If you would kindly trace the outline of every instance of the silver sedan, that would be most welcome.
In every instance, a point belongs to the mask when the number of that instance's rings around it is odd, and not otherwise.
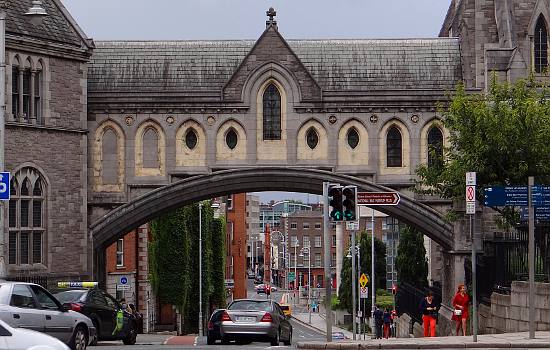
[[[269,341],[272,346],[278,346],[281,340],[286,345],[290,345],[292,340],[292,327],[289,321],[289,317],[284,314],[280,306],[276,302],[268,300],[241,299],[233,301],[223,313],[221,320],[220,332],[222,343],[226,343],[231,340],[242,341]]]

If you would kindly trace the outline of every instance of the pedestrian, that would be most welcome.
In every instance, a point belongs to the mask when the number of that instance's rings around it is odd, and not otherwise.
[[[390,311],[386,307],[383,313],[383,332],[384,338],[388,339],[390,336],[390,331],[392,320]]]
[[[430,290],[426,296],[421,302],[420,307],[422,314],[422,318],[424,330],[424,337],[436,337],[436,325],[438,314],[438,308],[436,303],[433,298],[433,294]]]
[[[383,316],[383,313],[378,306],[375,306],[375,309],[373,314],[375,322],[375,338],[378,339],[382,339]]]
[[[452,304],[454,308],[453,313],[452,320],[456,321],[456,334],[458,337],[460,329],[462,329],[462,335],[466,337],[466,325],[469,314],[468,307],[470,300],[469,296],[466,292],[466,288],[464,284],[460,284],[458,287],[457,292],[452,300]]]

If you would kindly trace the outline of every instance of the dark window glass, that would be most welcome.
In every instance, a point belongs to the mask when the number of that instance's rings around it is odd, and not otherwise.
[[[226,142],[227,146],[231,149],[234,149],[237,145],[238,141],[238,137],[236,131],[232,128],[227,132],[226,137]]]
[[[59,306],[49,293],[45,291],[42,287],[34,285],[31,286],[31,288],[35,294],[38,302],[39,306],[40,307],[44,309],[58,310]]]
[[[441,131],[438,127],[434,126],[429,130],[428,137],[428,166],[432,167],[433,166],[439,167],[441,165],[443,157],[443,135]]]
[[[42,71],[37,71],[35,75],[34,86],[34,111],[37,123],[41,124],[43,123],[42,116],[41,95],[42,73]]]
[[[30,184],[28,179],[25,179],[21,188],[21,195],[24,196],[28,196],[29,194],[29,190]]]
[[[12,113],[16,119],[19,115],[19,71],[18,67],[13,67],[12,70]]]
[[[11,306],[25,308],[36,308],[33,296],[30,290],[27,285],[18,284],[13,287],[10,303]]]
[[[21,200],[20,205],[20,210],[21,214],[20,219],[20,226],[23,227],[29,227],[29,200]]]
[[[359,142],[359,135],[356,129],[354,128],[350,128],[347,134],[347,141],[349,146],[353,149],[354,149],[358,146]]]
[[[30,115],[30,111],[31,85],[31,73],[28,69],[24,71],[23,76],[23,113],[24,116],[27,121]]]
[[[402,139],[401,134],[398,128],[392,125],[389,130],[387,136],[387,167],[402,167]]]
[[[536,24],[534,36],[534,49],[535,71],[538,73],[543,73],[547,69],[548,63],[548,36],[547,29],[544,17],[541,15],[538,19]]]
[[[9,203],[9,227],[17,227],[17,200],[10,200]]]
[[[276,85],[270,84],[265,91],[263,97],[263,140],[281,140],[281,97]]]
[[[185,136],[185,138],[186,146],[191,150],[195,148],[198,140],[197,135],[194,129],[190,128],[187,132]]]
[[[307,132],[306,139],[308,145],[311,149],[315,149],[318,144],[319,140],[318,134],[314,128],[310,128]]]
[[[107,307],[107,303],[103,295],[100,291],[94,291],[92,295],[92,300],[93,304],[98,306]]]
[[[12,180],[10,183],[10,192],[11,196],[16,196],[18,191],[17,188],[17,184],[16,182]]]
[[[33,227],[38,228],[40,228],[42,224],[42,200],[35,200],[37,199],[33,200]]]
[[[17,232],[10,232],[9,235],[9,264],[17,264],[17,236],[18,236]]]
[[[33,235],[33,243],[32,247],[33,259],[33,263],[41,263],[42,261],[42,233],[40,232],[34,232]]]
[[[42,195],[42,191],[40,181],[36,181],[33,191],[33,196],[40,196]]]
[[[20,235],[20,264],[29,264],[29,232],[21,232]]]

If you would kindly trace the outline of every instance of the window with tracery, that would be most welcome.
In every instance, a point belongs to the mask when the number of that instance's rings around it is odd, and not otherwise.
[[[8,263],[11,265],[19,265],[43,263],[43,255],[46,226],[45,213],[45,202],[46,196],[45,183],[39,172],[35,169],[31,168],[22,168],[12,179],[10,183],[11,191],[11,198],[9,202],[9,212],[8,216],[9,226],[8,249]]]
[[[281,96],[279,91],[274,84],[269,84],[263,95],[263,140],[281,140]]]
[[[11,111],[14,119],[20,122],[33,122],[39,124],[44,124],[42,112],[42,91],[43,75],[41,63],[39,61],[37,69],[32,69],[28,67],[21,67],[18,63],[12,66],[12,82],[11,86],[12,90],[11,107]]]
[[[443,157],[443,134],[440,128],[436,126],[432,126],[428,133],[428,167],[439,167],[442,165]]]
[[[402,167],[402,136],[400,130],[396,126],[392,126],[388,131],[386,140],[387,154],[387,167]]]
[[[535,27],[534,38],[534,65],[536,73],[543,73],[547,69],[548,63],[548,36],[546,23],[544,17],[541,15],[538,19]]]

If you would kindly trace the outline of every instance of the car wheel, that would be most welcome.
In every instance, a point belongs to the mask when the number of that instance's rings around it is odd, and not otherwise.
[[[271,346],[278,346],[280,342],[280,333],[279,329],[276,333],[275,337],[271,339]]]
[[[292,329],[289,330],[288,340],[284,341],[284,345],[286,346],[290,346],[292,341]]]
[[[123,339],[123,343],[126,345],[133,345],[136,343],[137,335],[137,328],[135,323],[133,323],[130,328],[128,335]]]
[[[86,350],[87,346],[87,338],[86,331],[83,326],[77,326],[77,327],[69,344],[70,348],[74,350]]]

